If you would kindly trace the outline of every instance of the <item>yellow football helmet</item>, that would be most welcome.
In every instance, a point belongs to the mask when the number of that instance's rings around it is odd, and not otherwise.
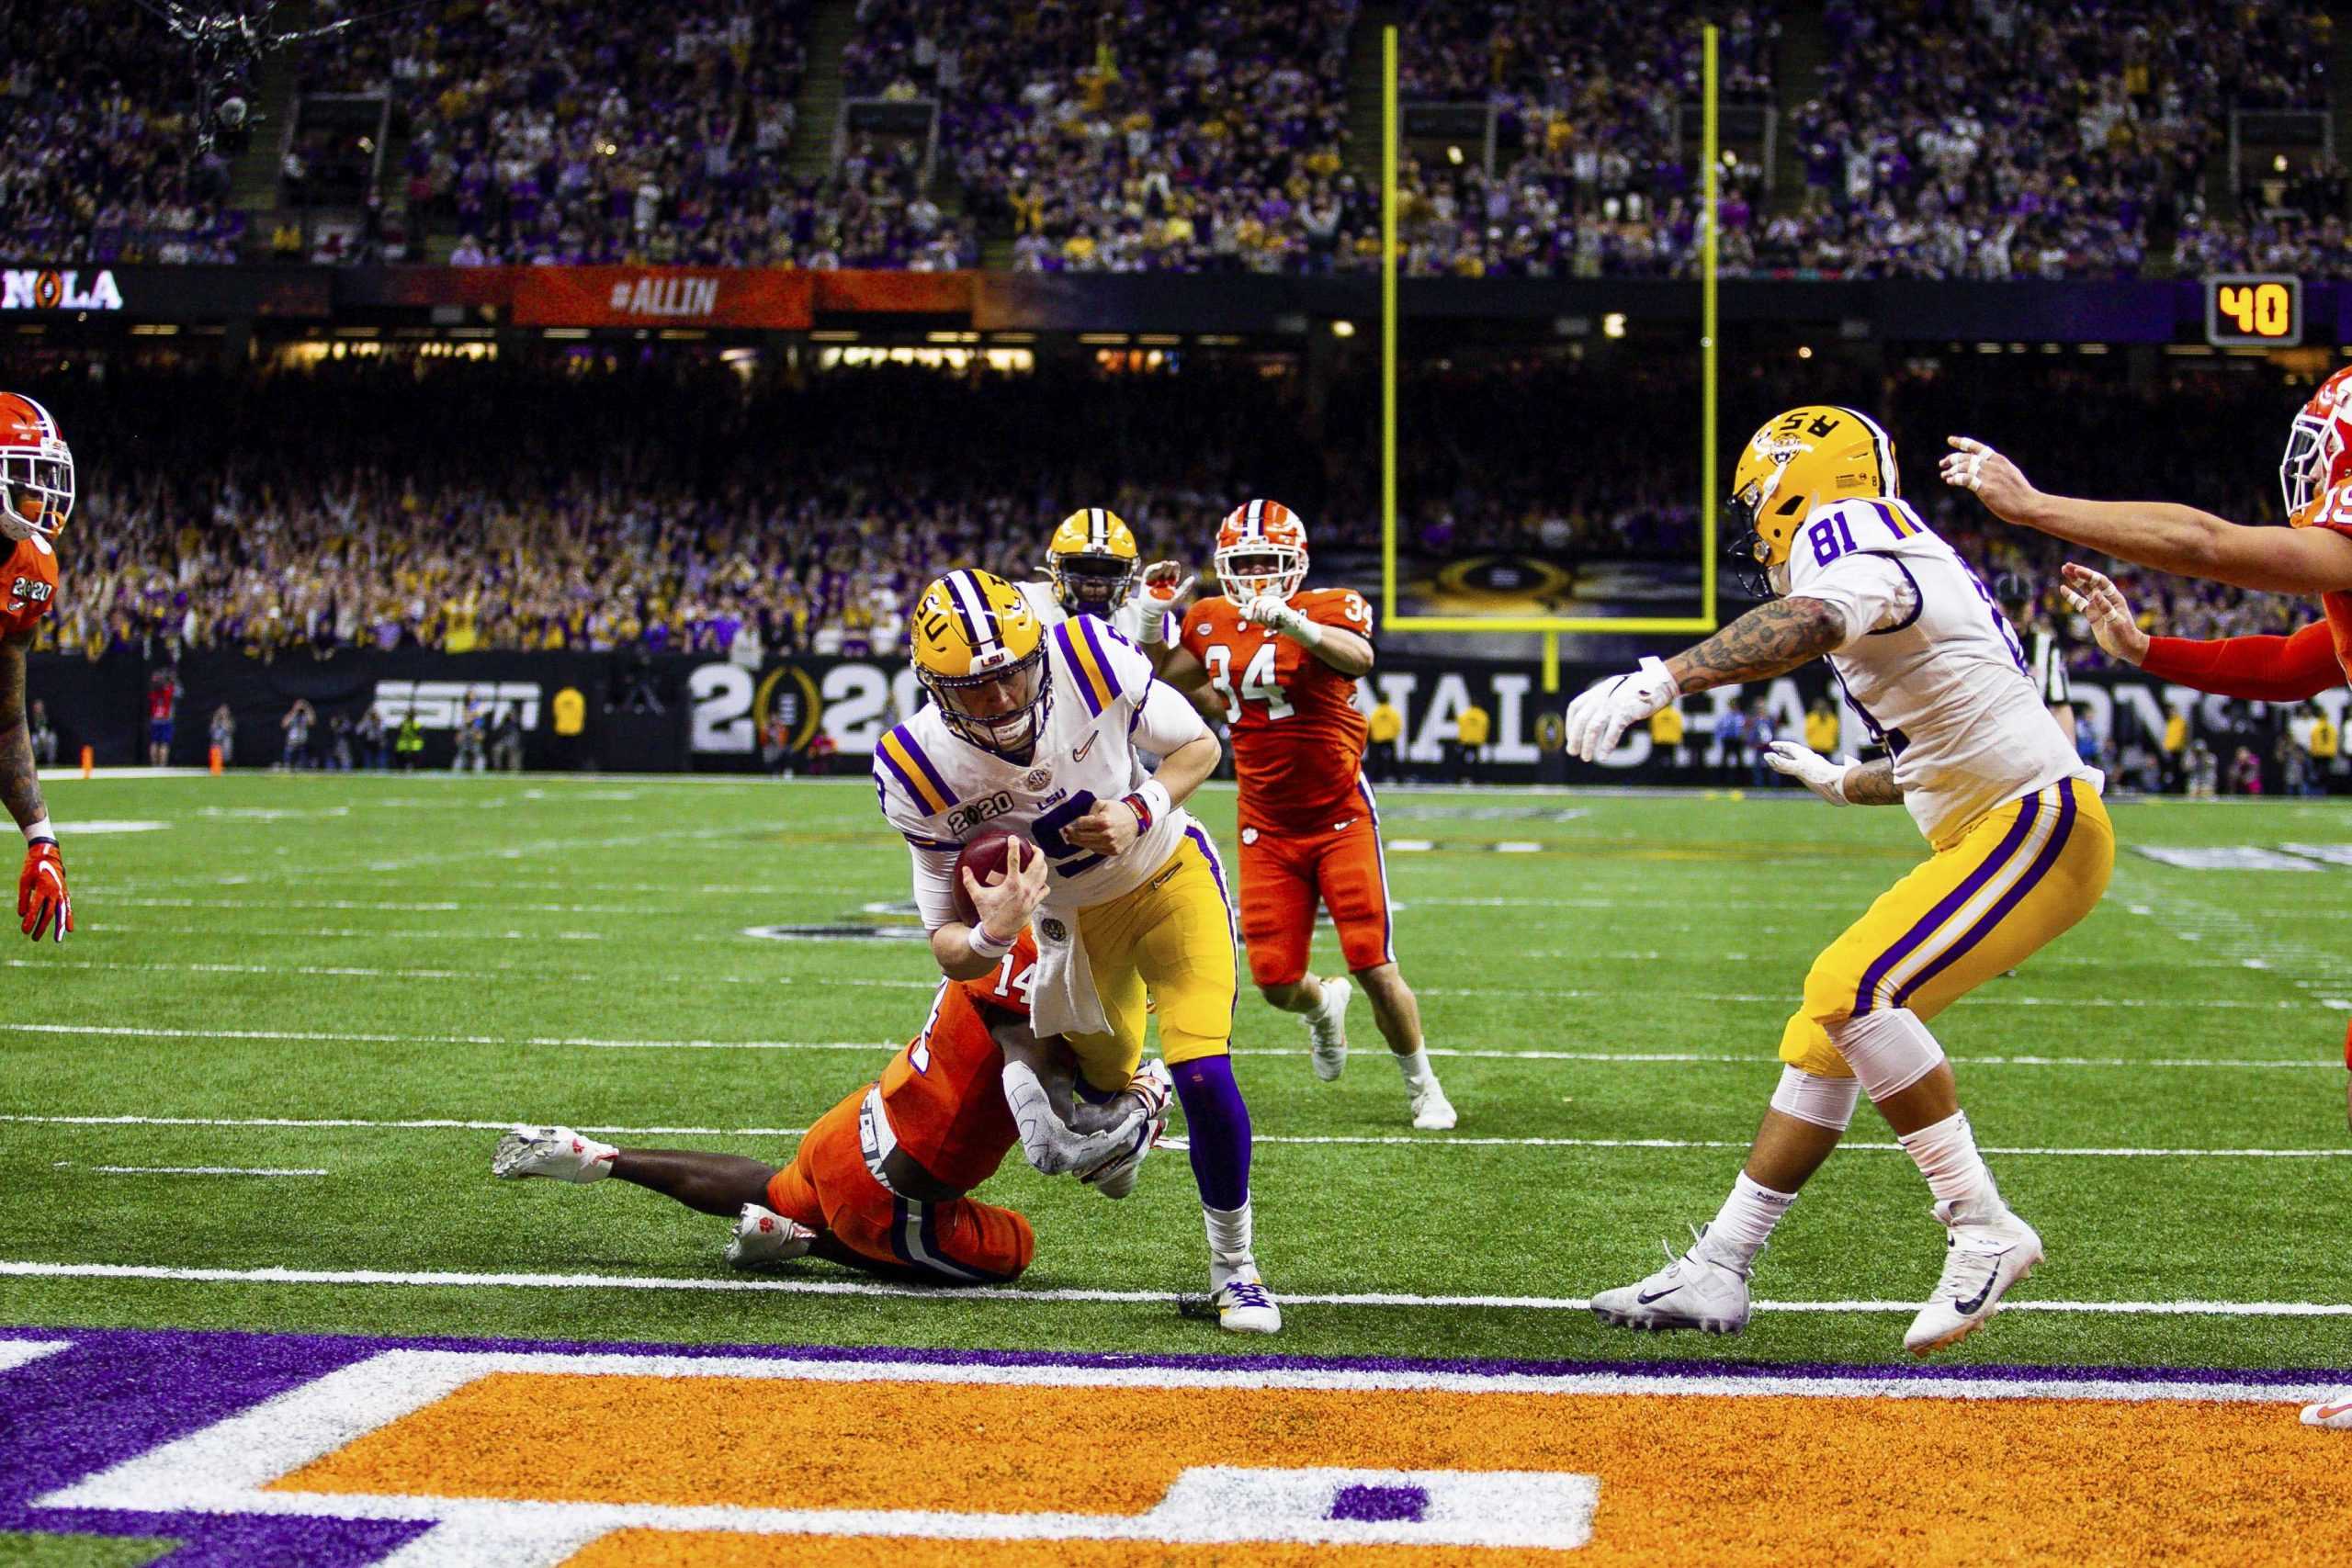
[[[910,625],[910,663],[950,728],[973,745],[1016,761],[1025,761],[1045,722],[1050,694],[1046,667],[1044,628],[1016,588],[986,570],[967,569],[954,571],[930,584],[918,602]]]
[[[1860,412],[1841,406],[1805,405],[1775,416],[1756,431],[1735,469],[1732,496],[1726,506],[1726,548],[1742,588],[1759,597],[1775,591],[1770,576],[1786,563],[1794,535],[1818,505],[1849,498],[1894,498],[1899,493],[1894,444],[1883,428]]]
[[[1106,618],[1132,593],[1139,570],[1139,551],[1131,529],[1117,514],[1103,507],[1088,507],[1069,514],[1057,527],[1047,546],[1046,573],[1064,611],[1071,615],[1089,614]]]

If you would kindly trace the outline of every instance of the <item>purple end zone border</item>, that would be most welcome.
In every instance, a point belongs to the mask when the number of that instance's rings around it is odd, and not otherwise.
[[[160,1561],[175,1568],[226,1568],[266,1561],[337,1565],[375,1562],[431,1527],[423,1523],[36,1508],[32,1499],[245,1410],[255,1404],[382,1351],[405,1348],[936,1365],[1460,1373],[1472,1376],[1610,1374],[1715,1380],[1804,1377],[1978,1385],[2019,1382],[2284,1385],[2339,1381],[2341,1371],[2001,1365],[1933,1367],[1758,1362],[1555,1360],[922,1349],[885,1347],[696,1345],[493,1338],[282,1335],[248,1331],[44,1328],[0,1327],[0,1339],[67,1340],[73,1347],[0,1374],[0,1530],[161,1537],[184,1542]]]

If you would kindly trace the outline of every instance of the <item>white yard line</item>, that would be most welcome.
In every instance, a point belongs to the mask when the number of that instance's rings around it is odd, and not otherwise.
[[[978,1287],[952,1291],[850,1279],[753,1279],[711,1276],[674,1277],[617,1274],[192,1268],[0,1258],[0,1276],[132,1280],[196,1283],[495,1289],[509,1288],[663,1291],[897,1297],[936,1301],[1069,1302],[1162,1305],[1178,1299],[1170,1292],[1068,1288]],[[2002,1311],[2127,1316],[2218,1316],[2278,1318],[2352,1318],[2352,1303],[2173,1301],[2109,1302],[2024,1300],[2005,1302]],[[1555,1311],[1588,1311],[1588,1298],[1377,1292],[1283,1294],[1290,1305]],[[1757,1301],[1758,1312],[1845,1314],[1917,1313],[1917,1301]]]
[[[275,1178],[313,1178],[329,1176],[330,1171],[324,1168],[247,1168],[221,1167],[141,1167],[102,1165],[76,1167],[70,1162],[54,1162],[53,1168],[77,1168],[98,1174],[124,1176],[185,1176]]]

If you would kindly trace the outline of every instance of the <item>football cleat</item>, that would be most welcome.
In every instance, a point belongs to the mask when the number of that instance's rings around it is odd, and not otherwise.
[[[724,1253],[725,1260],[731,1266],[747,1269],[791,1260],[808,1253],[815,1238],[814,1230],[756,1203],[745,1203],[742,1208]]]
[[[590,1182],[608,1177],[618,1147],[589,1139],[567,1127],[517,1125],[502,1138],[492,1157],[492,1175],[507,1180],[538,1177],[571,1182]]]
[[[1661,1243],[1669,1260],[1667,1267],[1634,1285],[1600,1292],[1590,1300],[1590,1310],[1605,1324],[1645,1331],[1695,1329],[1710,1334],[1729,1335],[1743,1331],[1750,1314],[1749,1273],[1706,1252],[1702,1229],[1693,1228],[1693,1247],[1678,1258],[1668,1243]]]
[[[1353,992],[1351,982],[1343,976],[1321,979],[1322,1002],[1315,1011],[1305,1016],[1310,1038],[1310,1063],[1315,1075],[1323,1081],[1338,1080],[1344,1068],[1348,1049],[1345,1030],[1345,1014]]]
[[[2301,1420],[2303,1425],[2329,1429],[2352,1430],[2352,1392],[2301,1408]]]
[[[1282,1315],[1278,1303],[1254,1269],[1235,1275],[1213,1293],[1209,1301],[1217,1313],[1219,1328],[1228,1332],[1275,1334],[1282,1328]]]
[[[1418,1130],[1448,1131],[1456,1126],[1457,1115],[1437,1079],[1430,1077],[1408,1085],[1413,1126]]]
[[[1905,1348],[1917,1358],[1964,1339],[1989,1321],[2009,1289],[2029,1276],[2044,1257],[2041,1237],[2031,1227],[2003,1206],[1985,1216],[1961,1217],[1956,1202],[1939,1201],[1932,1212],[1950,1232],[1946,1264],[1932,1299],[1919,1311],[1905,1337]]]
[[[1145,1098],[1148,1108],[1121,1153],[1080,1176],[1080,1181],[1095,1187],[1107,1198],[1123,1199],[1134,1190],[1146,1156],[1164,1134],[1174,1099],[1172,1076],[1163,1061],[1154,1060],[1139,1071],[1130,1089]]]

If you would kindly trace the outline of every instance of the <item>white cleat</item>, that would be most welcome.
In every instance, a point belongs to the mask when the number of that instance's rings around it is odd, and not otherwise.
[[[1330,977],[1320,980],[1323,999],[1317,1010],[1305,1016],[1310,1038],[1310,1064],[1317,1077],[1326,1082],[1339,1079],[1345,1066],[1348,1050],[1345,1028],[1345,1014],[1353,992],[1351,984],[1346,977]]]
[[[1645,1331],[1695,1329],[1718,1336],[1741,1333],[1750,1314],[1749,1274],[1703,1251],[1703,1231],[1694,1230],[1694,1246],[1679,1258],[1665,1243],[1668,1266],[1634,1285],[1600,1292],[1590,1299],[1590,1310],[1605,1324]]]
[[[618,1147],[589,1139],[567,1127],[517,1125],[502,1138],[493,1156],[491,1171],[495,1178],[512,1179],[537,1177],[578,1183],[594,1181],[609,1176]]]
[[[725,1251],[725,1260],[733,1267],[749,1269],[791,1260],[808,1253],[815,1238],[815,1231],[757,1203],[744,1204]]]
[[[1174,1100],[1172,1076],[1163,1061],[1156,1060],[1147,1065],[1137,1077],[1149,1079],[1148,1089],[1157,1102],[1135,1130],[1125,1151],[1080,1176],[1081,1182],[1093,1186],[1109,1199],[1123,1199],[1134,1190],[1146,1156],[1164,1134]]]
[[[1254,1269],[1232,1277],[1211,1295],[1211,1304],[1217,1313],[1219,1327],[1224,1331],[1271,1335],[1280,1332],[1283,1318],[1278,1303]]]
[[[2302,1407],[2300,1419],[2303,1425],[2328,1429],[2352,1430],[2352,1393],[2346,1393],[2325,1401]]]
[[[1961,1217],[1956,1204],[1946,1201],[1934,1205],[1935,1217],[1949,1229],[1947,1261],[1932,1299],[1919,1311],[1905,1337],[1905,1349],[1921,1358],[1967,1337],[1989,1321],[2010,1288],[2029,1276],[2045,1256],[2040,1235],[2003,1205],[1990,1215]]]
[[[1418,1130],[1450,1131],[1456,1126],[1457,1114],[1438,1081],[1433,1077],[1408,1086],[1413,1126]]]

